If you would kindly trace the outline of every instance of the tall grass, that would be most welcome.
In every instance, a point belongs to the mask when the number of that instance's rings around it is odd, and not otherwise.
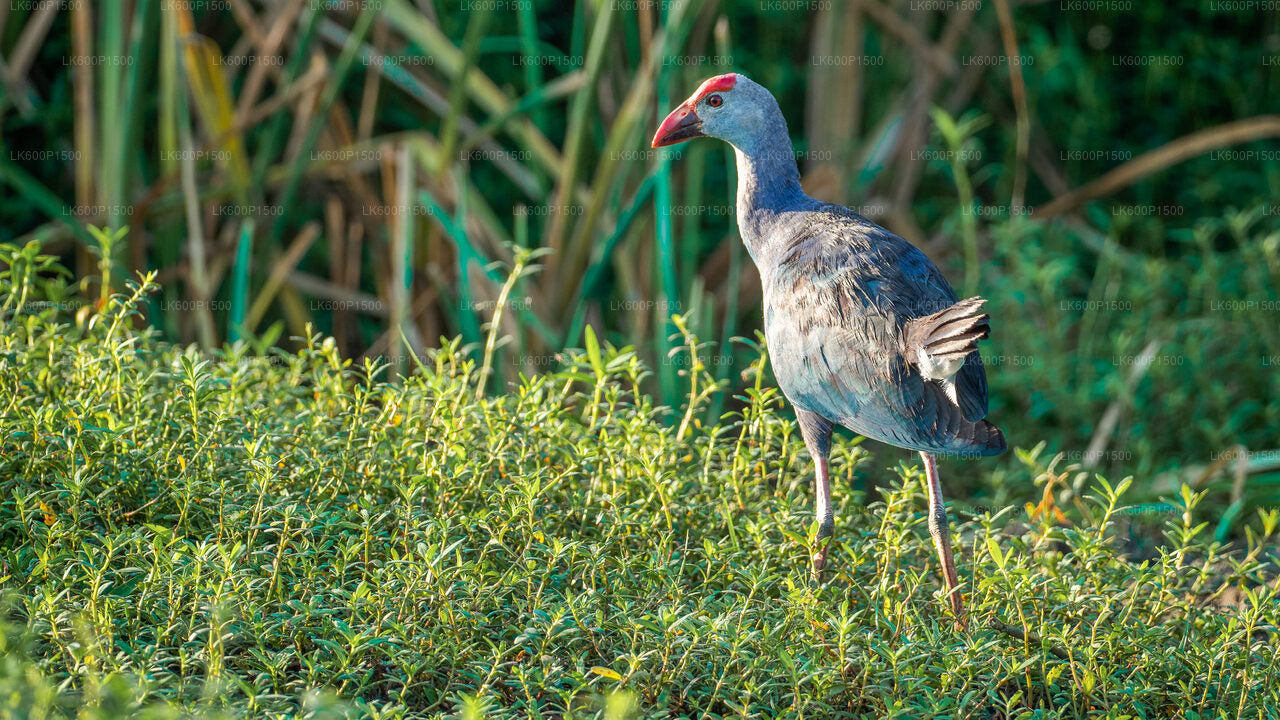
[[[530,242],[556,251],[530,293],[529,313],[558,341],[526,328],[532,347],[551,351],[580,342],[582,324],[590,321],[644,350],[671,332],[670,310],[700,304],[689,288],[699,283],[717,303],[709,317],[733,328],[751,320],[754,303],[737,301],[752,282],[735,271],[731,217],[714,211],[730,203],[719,164],[705,162],[707,147],[689,146],[690,161],[667,167],[663,154],[643,150],[655,119],[707,73],[745,69],[776,88],[789,110],[804,93],[804,122],[793,116],[813,192],[858,205],[915,241],[937,232],[930,208],[950,192],[922,167],[931,147],[925,112],[935,104],[952,114],[979,105],[1001,118],[1009,111],[983,93],[1007,92],[1009,79],[997,63],[971,62],[1000,37],[994,11],[938,17],[949,25],[935,46],[923,31],[906,31],[894,8],[869,7],[870,15],[828,6],[811,22],[843,29],[788,52],[759,50],[812,21],[806,15],[677,3],[654,8],[577,4],[568,34],[561,14],[527,3],[510,16],[488,10],[427,16],[405,0],[371,4],[233,3],[234,9],[193,10],[191,3],[145,2],[70,5],[67,15],[41,8],[15,10],[8,19],[11,46],[43,36],[70,38],[36,54],[54,64],[77,109],[50,107],[49,146],[73,137],[74,194],[43,165],[34,173],[4,164],[7,185],[47,219],[25,213],[19,226],[41,236],[89,244],[83,223],[136,228],[125,252],[128,267],[158,267],[171,290],[164,305],[151,309],[174,337],[211,341],[240,336],[247,309],[265,299],[262,321],[283,321],[298,335],[307,321],[347,329],[337,338],[345,351],[387,350],[388,312],[379,304],[350,302],[372,294],[388,305],[407,305],[422,342],[475,326],[475,311],[456,295],[472,282],[458,239],[437,215],[414,225],[402,254],[419,244],[404,303],[394,302],[389,248],[403,217],[435,211],[397,196],[399,172],[430,193],[448,218],[466,203],[464,230],[479,266],[506,260],[517,207],[531,211]],[[1059,93],[1052,40],[1038,36],[1022,50],[1042,63],[1028,82],[1045,93]],[[935,97],[914,98],[910,87],[881,92],[923,66],[962,82],[950,89],[932,80]],[[14,83],[28,104],[59,102],[26,63]],[[891,164],[868,159],[886,137],[880,128],[848,136],[879,117],[920,130],[889,135]],[[309,223],[324,219],[323,242],[291,258],[287,247]],[[1072,135],[1062,147],[1130,152],[1113,139]],[[1044,168],[1033,194],[1055,193],[1072,167]],[[1005,198],[1003,176],[986,176],[974,188],[989,202]],[[274,264],[287,258],[292,265],[277,292],[262,293]],[[492,279],[479,278],[472,301],[492,302],[500,288]],[[164,310],[180,298],[197,301],[209,311]],[[197,174],[194,188],[180,183],[184,156]],[[1021,9],[1022,32],[1035,33],[1036,12]],[[208,267],[200,267],[195,237],[205,238]],[[630,300],[650,301],[643,312],[617,309]],[[725,346],[733,334],[698,327]],[[338,271],[354,256],[361,260],[355,276]],[[194,148],[179,145],[182,127],[192,129]],[[1006,128],[992,136],[995,153],[1003,152]],[[658,367],[668,394],[674,374]],[[94,266],[86,254],[77,270],[86,275]],[[965,241],[966,267],[973,268],[972,243]],[[26,107],[10,94],[5,108]],[[962,44],[952,28],[969,28]],[[855,189],[841,178],[860,177]]]

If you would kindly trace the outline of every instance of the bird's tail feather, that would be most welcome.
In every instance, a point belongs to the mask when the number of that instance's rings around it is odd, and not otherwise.
[[[923,443],[926,447],[914,448],[951,455],[972,456],[986,456],[1002,454],[1007,448],[1007,442],[1001,429],[985,419],[971,421],[965,418],[961,409],[944,397],[944,389],[932,383],[926,383],[922,409],[926,417],[933,418],[934,431],[925,434],[927,438]]]
[[[981,310],[986,300],[980,297],[972,297],[960,301],[939,312],[913,319],[907,329],[907,342],[911,347],[921,349],[932,359],[943,362],[962,360],[975,350],[977,342],[988,337],[990,333],[989,316]]]
[[[985,420],[980,420],[972,425],[972,436],[971,445],[959,454],[969,454],[985,456],[1002,454],[1007,448],[1007,442],[1001,430],[993,424]]]

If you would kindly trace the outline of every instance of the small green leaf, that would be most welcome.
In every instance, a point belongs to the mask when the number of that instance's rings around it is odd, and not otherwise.
[[[593,666],[590,671],[597,675],[616,681],[621,681],[622,679],[621,675],[609,668],[601,666]]]
[[[601,356],[599,344],[593,328],[588,324],[584,329],[586,349],[590,363],[598,378],[603,378],[605,374],[604,365]]]
[[[995,561],[999,569],[1003,571],[1005,568],[1005,558],[997,542],[992,538],[988,537],[986,541],[987,547],[992,557]]]

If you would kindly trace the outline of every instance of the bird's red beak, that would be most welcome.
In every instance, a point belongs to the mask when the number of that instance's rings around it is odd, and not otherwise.
[[[652,141],[652,147],[668,146],[694,138],[703,136],[701,120],[688,103],[679,106],[670,113],[660,125]]]

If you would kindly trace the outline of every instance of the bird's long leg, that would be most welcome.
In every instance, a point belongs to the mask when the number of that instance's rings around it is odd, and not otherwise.
[[[926,471],[929,499],[929,517],[928,522],[931,537],[941,564],[952,609],[956,617],[957,628],[963,629],[967,622],[963,598],[958,589],[959,580],[953,557],[948,518],[946,511],[935,458],[931,453],[921,452]]]
[[[831,498],[829,478],[829,455],[832,432],[832,425],[829,421],[814,413],[797,408],[796,412],[803,438],[816,466],[816,501],[815,514],[819,522],[817,544],[813,557],[814,573],[820,577],[826,563],[830,540],[834,532],[834,514]]]
[[[816,474],[816,501],[815,514],[820,522],[817,539],[817,548],[813,557],[814,572],[820,574],[825,567],[829,545],[834,532],[834,513],[831,501],[828,466],[828,456],[815,456]]]

